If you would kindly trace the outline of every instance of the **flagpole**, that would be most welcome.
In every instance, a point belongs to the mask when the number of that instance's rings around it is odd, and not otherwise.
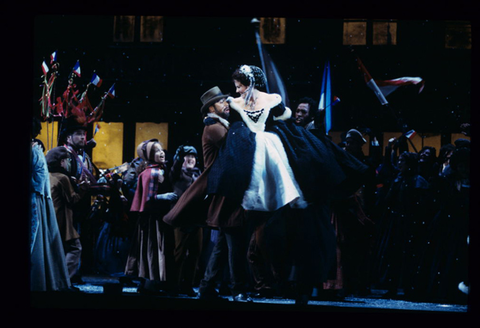
[[[266,67],[265,60],[263,54],[261,43],[261,39],[259,33],[259,26],[260,22],[257,18],[253,18],[251,22],[255,27],[255,34],[257,46],[259,50],[260,59],[263,71],[264,71],[266,75]],[[267,93],[270,93],[268,81],[266,81],[266,85]]]
[[[395,110],[388,102],[387,104],[383,105],[387,107],[391,110],[393,116],[397,122],[398,126],[399,125],[402,132],[402,135],[405,136],[405,133],[408,131],[407,126],[404,122],[403,118],[396,115]],[[416,153],[418,153],[418,151],[413,143],[410,139],[411,138],[406,137],[407,140],[410,144]],[[399,115],[401,115],[401,111],[399,111]]]

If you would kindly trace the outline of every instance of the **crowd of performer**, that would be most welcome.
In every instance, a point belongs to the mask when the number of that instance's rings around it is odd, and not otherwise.
[[[470,141],[460,138],[437,149],[427,146],[418,151],[409,151],[408,137],[391,138],[385,148],[379,145],[374,134],[367,135],[353,128],[345,133],[341,144],[334,144],[325,132],[323,113],[314,99],[306,97],[298,100],[296,108],[287,108],[279,95],[264,92],[266,82],[263,70],[251,65],[241,65],[231,76],[239,97],[226,96],[218,87],[211,88],[200,97],[204,126],[201,151],[190,145],[183,145],[171,153],[156,139],[146,140],[137,146],[137,159],[118,168],[101,172],[95,168],[88,153],[95,141],[86,142],[86,127],[71,117],[63,122],[58,146],[45,152],[36,136],[40,133],[39,121],[34,122],[32,139],[31,291],[77,291],[83,276],[97,274],[118,277],[122,284],[138,286],[138,293],[174,297],[178,295],[195,296],[203,300],[224,300],[226,295],[239,302],[251,302],[264,297],[291,298],[298,304],[306,304],[310,299],[337,300],[350,296],[368,297],[375,290],[386,290],[385,298],[430,301],[464,302],[468,293],[468,245],[470,166]],[[362,151],[369,142],[369,156]],[[204,165],[199,168],[200,156]]]

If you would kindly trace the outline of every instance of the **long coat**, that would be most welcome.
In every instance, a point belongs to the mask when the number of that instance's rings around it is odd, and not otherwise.
[[[244,211],[238,203],[217,195],[209,195],[207,198],[207,190],[208,178],[212,165],[217,157],[219,149],[224,142],[227,135],[228,129],[219,120],[212,118],[206,118],[204,121],[205,125],[202,137],[202,143],[205,168],[203,172],[188,189],[184,192],[175,205],[163,218],[164,222],[173,226],[206,225],[213,227],[230,227],[241,226],[244,221]]]
[[[73,239],[81,238],[80,237],[73,223],[73,210],[72,205],[76,203],[81,199],[82,195],[76,192],[75,191],[69,179],[65,174],[58,172],[50,172],[50,180],[52,200],[55,208],[56,216],[60,233],[64,242]]]

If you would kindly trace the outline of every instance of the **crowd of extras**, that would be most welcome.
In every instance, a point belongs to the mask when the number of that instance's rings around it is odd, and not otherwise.
[[[344,132],[339,147],[368,167],[358,188],[353,193],[329,200],[326,213],[319,211],[328,224],[319,218],[319,228],[332,233],[319,233],[328,240],[330,252],[310,250],[326,243],[309,243],[311,230],[301,222],[287,205],[271,213],[250,215],[249,210],[242,209],[242,221],[238,224],[220,226],[208,219],[212,207],[200,205],[186,224],[170,225],[163,219],[187,191],[210,167],[200,167],[204,153],[190,145],[182,145],[171,153],[157,139],[147,140],[138,145],[136,158],[118,167],[98,170],[89,158],[96,141],[86,141],[86,127],[65,121],[58,147],[47,150],[37,137],[42,126],[35,119],[32,146],[31,290],[81,292],[81,286],[92,276],[116,277],[122,286],[136,287],[139,294],[173,297],[195,297],[202,300],[250,302],[265,298],[294,299],[297,304],[305,304],[310,300],[342,300],[347,297],[372,297],[418,301],[462,303],[466,301],[469,287],[468,273],[470,162],[470,140],[461,138],[436,148],[429,146],[414,151],[408,138],[403,135],[380,145],[381,134],[353,129]],[[301,98],[292,112],[291,119],[299,128],[322,128],[323,119],[313,98]],[[315,274],[317,259],[323,273],[319,279],[303,280],[302,270]],[[207,202],[209,197],[184,201]],[[465,135],[469,135],[468,124],[463,126]],[[329,256],[328,260],[308,257]],[[212,100],[224,102],[226,97]]]

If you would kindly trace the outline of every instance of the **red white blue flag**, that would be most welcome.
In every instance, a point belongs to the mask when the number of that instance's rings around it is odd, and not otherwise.
[[[405,137],[409,138],[407,139],[411,139],[416,135],[416,131],[415,130],[411,130],[405,133]]]
[[[110,89],[109,89],[108,93],[107,93],[110,98],[115,98],[116,94],[115,93],[115,85],[114,83]]]
[[[413,84],[414,85],[419,84],[420,86],[419,93],[423,91],[424,85],[424,81],[419,77],[400,77],[402,78],[398,78],[390,80],[376,80],[376,82],[380,89],[384,95],[385,96],[387,96],[394,91],[399,87]]]
[[[95,129],[93,135],[95,136],[98,131],[99,131],[100,127],[99,123],[97,123],[95,127]]]
[[[57,61],[57,52],[55,51],[51,54],[50,59],[51,57],[51,64]]]
[[[77,62],[74,67],[73,69],[73,73],[74,73],[79,77],[81,77],[81,72],[80,67],[78,59]]]
[[[103,81],[96,73],[93,73],[93,74],[92,78],[91,83],[98,87],[100,87]]]
[[[42,66],[42,70],[44,74],[44,75],[48,73],[49,69],[45,61],[43,61]]]
[[[357,57],[357,61],[358,67],[362,72],[368,87],[373,90],[382,105],[388,104],[386,97],[398,88],[404,86],[414,84],[414,85],[419,84],[420,86],[419,93],[423,90],[424,86],[424,81],[419,77],[403,77],[395,79],[389,80],[374,80],[369,73],[358,56]]]

